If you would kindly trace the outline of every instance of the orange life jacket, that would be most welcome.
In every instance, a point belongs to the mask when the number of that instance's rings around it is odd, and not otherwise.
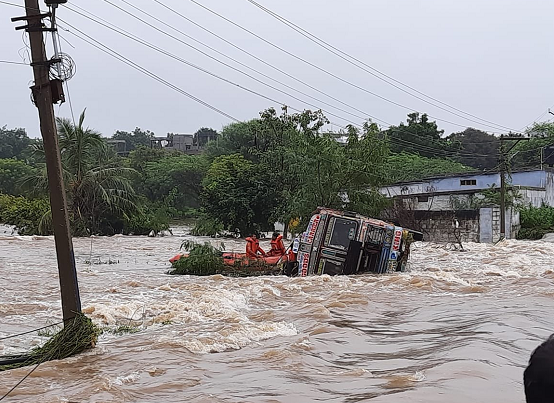
[[[259,243],[258,239],[254,239],[250,237],[246,238],[247,243],[246,248],[246,253],[248,257],[249,257],[257,258],[258,256],[257,255],[259,251],[261,255],[265,256],[266,254],[263,250],[259,245]]]
[[[269,253],[270,255],[275,256],[281,256],[285,254],[285,247],[282,239],[282,235],[278,235],[276,239],[272,239],[271,242],[271,249]]]

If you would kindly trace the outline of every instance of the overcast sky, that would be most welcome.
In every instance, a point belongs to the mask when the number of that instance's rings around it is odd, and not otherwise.
[[[284,53],[216,16],[189,0],[158,0],[169,7],[273,66],[322,92],[317,92],[240,51],[151,0],[129,0],[136,6],[164,22],[165,26],[118,0],[108,0],[178,38],[173,39],[126,14],[103,0],[68,0],[69,7],[76,5],[180,58],[273,100],[268,100],[132,41],[63,7],[57,12],[60,18],[166,81],[239,120],[253,119],[263,109],[283,103],[298,109],[316,109],[308,103],[326,110],[335,130],[348,123],[361,124],[364,117],[373,116],[387,123],[398,124],[411,111],[428,112],[448,134],[470,126],[494,132],[503,131],[498,125],[519,131],[542,114],[542,120],[554,117],[545,113],[554,103],[554,1],[546,0],[256,0],[261,4],[377,70],[463,112],[453,111],[457,116],[405,93],[330,53],[281,23],[246,0],[197,0],[202,4],[291,53],[321,68],[317,69]],[[68,82],[75,115],[87,108],[86,124],[111,137],[115,130],[149,129],[161,137],[169,133],[192,133],[202,126],[219,130],[232,120],[190,99],[102,52],[72,35],[75,30],[64,25],[70,32],[61,30],[63,51],[70,54],[77,66],[76,76]],[[37,110],[30,102],[28,86],[33,76],[29,66],[0,64],[1,99],[0,126],[24,127],[32,138],[39,135]],[[26,52],[21,31],[15,31],[9,17],[25,14],[23,9],[0,4],[0,60],[21,61]],[[178,41],[188,43],[226,63],[290,94],[283,94],[217,62]],[[214,52],[168,27],[172,26],[271,78],[264,77]],[[70,117],[69,103],[54,107],[58,116]],[[280,81],[293,89],[282,86],[269,78]],[[20,4],[24,0],[5,0]],[[51,36],[47,43],[51,54]],[[481,118],[494,123],[491,127]],[[298,93],[293,88],[317,99]]]

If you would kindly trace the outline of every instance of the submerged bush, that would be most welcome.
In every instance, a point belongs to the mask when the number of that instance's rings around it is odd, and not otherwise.
[[[44,199],[31,199],[21,196],[15,196],[0,194],[0,223],[16,226],[15,228],[20,235],[48,235],[52,234],[52,229],[50,225],[50,206],[48,201]]]
[[[190,251],[187,258],[182,258],[173,263],[172,265],[174,269],[168,273],[171,274],[207,276],[221,273],[225,268],[222,256],[222,251],[214,247],[208,243],[201,244],[185,241],[180,248]]]
[[[223,224],[221,224],[217,219],[209,218],[206,214],[201,214],[196,223],[194,228],[191,230],[191,234],[195,236],[215,236],[223,232],[224,228]]]
[[[521,210],[520,215],[521,228],[517,237],[519,239],[540,239],[547,233],[554,232],[554,207],[544,206],[538,207],[529,207]]]
[[[189,251],[188,256],[180,259],[172,264],[173,269],[168,273],[172,275],[185,275],[208,276],[218,274],[235,277],[242,277],[281,274],[282,271],[280,267],[270,266],[263,259],[243,260],[239,259],[232,265],[228,265],[224,264],[223,256],[223,244],[220,248],[216,248],[208,243],[200,244],[189,241],[184,241],[181,248]]]
[[[124,223],[122,232],[126,235],[132,234],[137,235],[148,235],[152,230],[156,233],[169,229],[169,221],[168,214],[162,209],[153,210],[148,208],[144,208],[137,214],[135,214],[127,218]]]
[[[18,356],[13,356],[13,363],[8,363],[4,365],[0,365],[0,371],[8,370],[41,363],[47,361],[64,359],[77,354],[94,347],[101,332],[101,330],[87,317],[83,314],[79,312],[72,321],[66,324],[63,329],[58,332],[41,347],[34,348],[29,354]]]

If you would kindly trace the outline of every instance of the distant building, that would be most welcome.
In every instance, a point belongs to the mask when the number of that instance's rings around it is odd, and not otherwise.
[[[496,242],[500,235],[500,208],[495,205],[483,205],[482,191],[500,187],[500,173],[496,173],[464,174],[430,178],[424,180],[394,184],[380,189],[383,195],[395,199],[397,208],[405,210],[403,214],[408,215],[420,225],[419,229],[426,233],[426,239],[440,241],[455,241],[460,240],[480,242]],[[543,205],[554,206],[554,170],[547,168],[542,170],[512,171],[508,187],[518,195],[519,203],[539,207]],[[506,212],[506,224],[505,233],[507,238],[514,238],[519,230],[519,212],[509,207]],[[457,220],[459,228],[455,228]]]
[[[106,143],[114,149],[118,156],[127,156],[129,153],[126,148],[126,141],[124,140],[108,139],[106,139]]]
[[[183,152],[183,153],[193,155],[202,153],[204,147],[197,144],[195,140],[195,136],[192,134],[174,134],[170,133],[167,137],[155,137],[151,139],[151,148],[159,148],[169,150],[175,150]]]

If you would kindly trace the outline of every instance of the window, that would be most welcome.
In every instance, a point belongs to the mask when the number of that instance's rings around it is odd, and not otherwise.
[[[429,197],[427,196],[418,196],[417,198],[418,202],[428,202]]]
[[[476,180],[474,179],[470,179],[472,180],[460,180],[460,185],[463,186],[475,186],[476,184]]]
[[[358,225],[356,221],[337,217],[333,219],[330,223],[332,233],[327,243],[327,246],[333,247],[345,250],[347,250],[349,245],[350,241],[356,238]]]

